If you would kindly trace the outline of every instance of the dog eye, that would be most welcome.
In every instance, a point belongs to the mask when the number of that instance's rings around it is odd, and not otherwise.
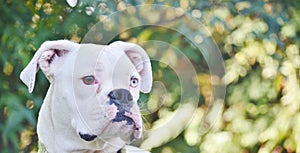
[[[137,87],[139,81],[138,78],[136,78],[132,77],[130,80],[130,86],[134,88]]]
[[[90,85],[95,84],[96,80],[95,82],[95,77],[91,75],[87,76],[86,76],[82,78],[83,83],[87,85]]]

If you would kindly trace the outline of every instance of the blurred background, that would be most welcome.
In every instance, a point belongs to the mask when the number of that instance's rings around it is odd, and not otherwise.
[[[199,98],[191,121],[183,124],[180,120],[188,120],[185,113],[190,107],[179,107],[179,103],[181,97],[180,82],[176,73],[167,65],[156,61],[152,61],[154,80],[160,81],[166,90],[161,91],[159,87],[149,95],[141,95],[139,103],[141,107],[152,112],[143,115],[146,130],[145,139],[135,144],[150,148],[152,153],[257,153],[287,153],[300,152],[300,90],[299,86],[300,64],[299,46],[300,42],[300,1],[279,1],[275,2],[267,0],[256,1],[238,0],[147,0],[94,0],[68,1],[42,0],[26,1],[0,0],[0,68],[2,72],[0,76],[0,152],[8,153],[17,152],[37,152],[37,145],[36,124],[38,112],[49,85],[47,80],[42,73],[38,71],[36,86],[33,94],[29,94],[26,87],[19,79],[20,72],[25,67],[41,44],[46,40],[69,39],[80,43],[92,26],[112,13],[123,10],[130,6],[149,4],[157,4],[175,8],[191,16],[196,20],[204,25],[220,49],[225,65],[225,76],[219,78],[211,74],[204,55],[183,35],[173,30],[162,27],[144,26],[122,31],[113,39],[139,43],[151,40],[156,40],[168,43],[182,51],[192,64],[197,74],[195,79],[190,81],[199,87]],[[211,98],[214,94],[213,87],[216,82],[223,82],[226,86],[226,92],[225,101],[221,103],[220,114],[214,114],[215,119],[207,129],[203,131],[205,114],[211,109]],[[181,117],[163,132],[156,134],[150,131],[163,124],[169,118],[179,112],[183,112]],[[169,62],[180,63],[175,53],[167,46],[161,53],[160,58],[169,59]],[[180,14],[169,13],[168,18],[172,19],[180,18]],[[153,18],[159,19],[164,15],[153,12]],[[154,57],[155,48],[147,52]],[[172,23],[172,20],[163,20],[164,24]]]

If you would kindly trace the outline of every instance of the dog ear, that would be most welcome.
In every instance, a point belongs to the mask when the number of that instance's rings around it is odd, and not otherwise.
[[[129,58],[134,65],[136,69],[139,73],[141,77],[141,84],[140,88],[141,92],[145,93],[149,93],[151,91],[152,85],[152,74],[151,63],[149,58],[146,52],[143,48],[138,45],[131,43],[119,41],[116,41],[109,45],[118,49],[120,49],[121,48]]]
[[[79,46],[79,44],[66,40],[60,40],[56,41],[45,41],[37,51],[29,63],[20,74],[20,78],[27,86],[30,93],[32,92],[35,84],[36,73],[40,67],[41,69],[51,83],[52,81],[52,77],[55,72],[60,66],[62,63],[62,58],[64,58],[69,52],[73,51],[78,50]]]

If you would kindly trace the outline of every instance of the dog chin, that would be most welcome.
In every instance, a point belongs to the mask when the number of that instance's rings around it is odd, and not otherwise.
[[[72,119],[72,125],[76,130],[79,137],[84,141],[91,142],[99,138],[99,139],[108,140],[114,138],[118,138],[122,139],[126,143],[130,143],[135,140],[140,139],[142,134],[142,120],[140,114],[134,113],[127,109],[124,109],[120,104],[120,102],[111,100],[106,102],[107,105],[105,106],[106,110],[106,114],[104,118],[99,116],[92,121],[86,122],[94,124],[87,125],[81,122],[75,122],[79,120]],[[89,113],[94,114],[94,111]],[[135,109],[131,109],[135,111]]]
[[[117,122],[117,123],[112,121],[103,132],[103,134],[99,136],[105,139],[107,139],[117,137],[121,138],[124,142],[129,143],[140,138],[141,138],[142,133],[142,129],[141,128],[137,129],[136,128],[135,124],[130,125],[129,126],[127,121],[123,121]]]
[[[142,122],[141,115],[136,113],[131,112],[127,110],[120,106],[119,102],[118,102],[111,100],[106,103],[110,104],[106,107],[108,108],[107,115],[109,119],[109,122],[102,132],[101,131],[100,137],[110,138],[115,137],[119,137],[124,141],[127,143],[131,143],[133,141],[141,138],[142,134]]]

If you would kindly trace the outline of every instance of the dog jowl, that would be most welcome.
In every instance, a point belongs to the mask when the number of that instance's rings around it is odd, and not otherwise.
[[[49,81],[50,85],[39,114],[37,127],[37,131],[40,143],[46,148],[47,152],[115,152],[133,141],[142,137],[142,121],[140,112],[137,102],[140,92],[146,93],[150,92],[152,83],[152,76],[150,60],[144,49],[135,44],[120,41],[112,43],[108,45],[84,44],[79,44],[66,40],[60,40],[56,41],[48,41],[42,44],[20,76],[22,81],[28,86],[29,92],[33,92],[36,72],[41,69]]]

